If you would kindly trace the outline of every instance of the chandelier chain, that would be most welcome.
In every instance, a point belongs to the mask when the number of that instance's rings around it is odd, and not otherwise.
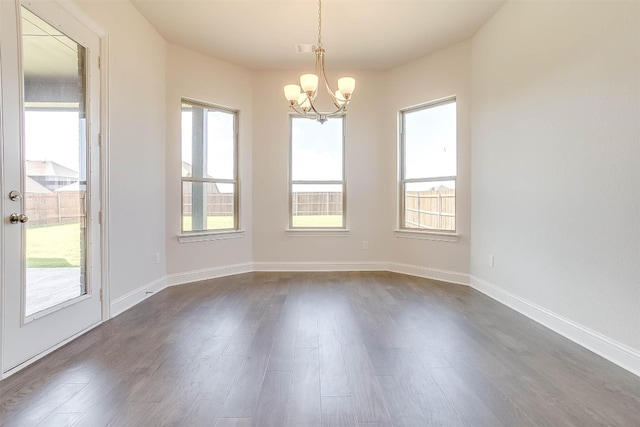
[[[318,43],[317,48],[322,48],[321,34],[322,24],[321,5],[321,0],[319,0],[318,3]]]

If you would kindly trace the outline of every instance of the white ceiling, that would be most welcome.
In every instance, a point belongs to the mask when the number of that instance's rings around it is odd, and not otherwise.
[[[134,5],[167,41],[252,69],[282,69],[299,68],[313,62],[313,53],[295,53],[296,43],[315,43],[317,39],[317,0],[131,0]],[[322,40],[327,53],[328,67],[374,70],[386,70],[419,58],[442,48],[470,38],[507,0],[324,0],[322,4]]]

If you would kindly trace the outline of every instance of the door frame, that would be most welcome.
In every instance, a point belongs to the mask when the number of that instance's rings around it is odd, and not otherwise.
[[[99,38],[100,100],[100,125],[99,136],[100,168],[99,185],[100,197],[99,220],[100,226],[101,290],[101,321],[95,325],[76,334],[66,339],[32,358],[5,372],[3,364],[5,348],[5,292],[6,286],[4,274],[0,274],[0,380],[10,376],[106,321],[110,318],[110,284],[109,203],[110,199],[109,192],[110,160],[109,139],[109,39],[108,33],[78,6],[70,0],[44,0],[52,3],[64,10],[90,30]],[[0,228],[0,271],[4,272],[5,255],[4,228],[8,221],[3,217],[3,224]],[[4,178],[0,183],[0,211],[4,212],[7,196]],[[33,2],[26,0],[15,0],[18,7],[23,4],[28,5]],[[3,132],[0,132],[0,152],[4,152]],[[0,96],[0,129],[3,125],[2,120],[3,107]],[[4,176],[4,164],[0,161],[0,176]],[[0,74],[0,94],[2,90],[2,78]],[[2,52],[0,52],[0,62],[2,57]]]

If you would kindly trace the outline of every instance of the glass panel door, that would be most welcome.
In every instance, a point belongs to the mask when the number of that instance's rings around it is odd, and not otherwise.
[[[74,16],[56,1],[46,0],[20,2],[0,0],[0,98],[1,188],[4,195],[0,199],[4,219],[0,228],[3,273],[0,277],[2,296],[2,313],[1,372],[5,374],[22,368],[46,352],[98,324],[102,319],[101,282],[100,175],[100,134],[101,77],[99,67],[100,38],[83,20]]]

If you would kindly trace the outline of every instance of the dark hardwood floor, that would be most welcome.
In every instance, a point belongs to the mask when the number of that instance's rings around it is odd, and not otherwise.
[[[640,379],[468,287],[390,273],[252,273],[170,288],[152,297],[0,383],[0,424],[8,426],[158,426],[345,426],[375,427],[402,426],[640,426]]]

